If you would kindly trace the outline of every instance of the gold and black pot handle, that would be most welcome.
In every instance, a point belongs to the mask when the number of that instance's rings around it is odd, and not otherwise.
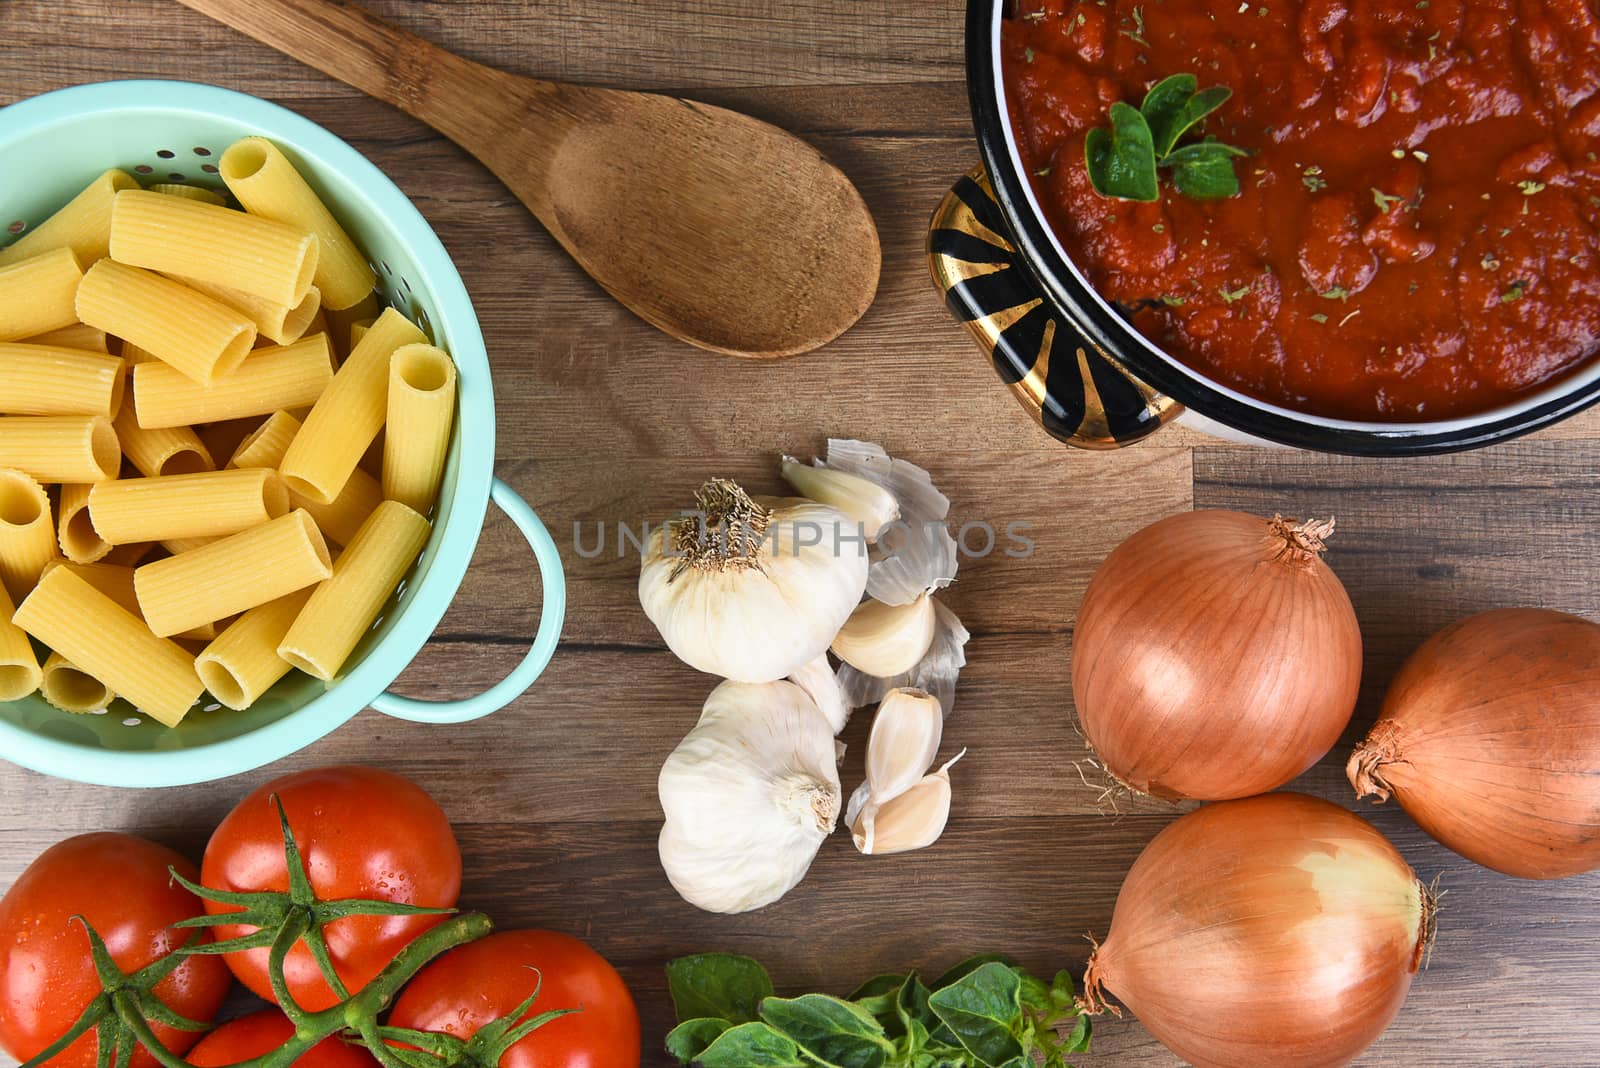
[[[1183,406],[1139,380],[1111,355],[1091,340],[1038,289],[1010,237],[987,174],[981,166],[959,180],[936,209],[927,241],[930,270],[953,315],[967,328],[1019,402],[1050,435],[1076,448],[1099,450],[1119,449],[1144,439],[1183,413]]]

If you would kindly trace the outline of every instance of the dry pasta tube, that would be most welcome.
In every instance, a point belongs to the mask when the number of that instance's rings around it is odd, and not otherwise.
[[[199,384],[165,363],[141,363],[134,368],[134,397],[139,425],[148,429],[163,428],[263,416],[277,410],[315,403],[333,380],[327,335],[319,334],[291,345],[258,350],[249,354],[234,371],[208,384]]]
[[[141,348],[125,340],[121,344],[121,354],[131,374],[131,369],[140,363],[153,362],[160,362],[159,358],[147,350]]]
[[[48,345],[103,354],[109,354],[109,347],[106,333],[81,323],[76,323],[47,333],[24,339],[28,344]]]
[[[319,241],[319,256],[314,278],[330,309],[345,309],[357,303],[373,291],[377,279],[364,255],[279,148],[263,138],[251,137],[232,144],[219,160],[219,172],[232,193],[249,213],[280,222],[298,230],[315,232]]]
[[[0,703],[19,700],[35,692],[39,687],[41,680],[41,669],[29,638],[12,620],[15,608],[4,587],[0,583]]]
[[[153,635],[143,621],[105,596],[65,566],[51,569],[15,613],[15,624],[163,724],[175,727],[200,697],[203,687],[189,654],[176,644]]]
[[[304,300],[314,278],[320,245],[315,234],[251,214],[145,190],[128,190],[117,194],[112,213],[110,245],[112,259],[125,264],[238,290],[276,304],[294,308]]]
[[[448,447],[456,400],[457,372],[448,354],[431,345],[407,345],[395,351],[390,364],[382,487],[384,498],[397,501],[426,516],[436,499]]]
[[[0,343],[0,412],[24,415],[97,415],[114,419],[122,405],[125,381],[123,360],[119,358],[85,351],[28,343]]]
[[[71,326],[79,321],[74,301],[85,271],[71,249],[63,248],[0,267],[0,341],[15,341]]]
[[[221,703],[235,710],[246,710],[293,667],[277,653],[278,647],[310,597],[314,586],[249,610],[230,625],[197,656],[197,669],[208,691]]]
[[[0,416],[0,466],[23,471],[42,483],[97,482],[116,477],[121,464],[121,453],[116,433],[109,421],[100,416]]]
[[[426,519],[398,502],[385,501],[373,512],[337,560],[331,579],[318,586],[279,646],[279,654],[292,665],[326,682],[337,676],[362,636],[367,632],[427,542],[431,527]]]
[[[249,353],[257,335],[255,325],[244,314],[161,275],[107,259],[99,261],[86,272],[77,292],[76,313],[80,320],[146,350],[194,380],[205,385],[234,371]]]
[[[374,321],[369,319],[355,322],[350,327],[349,349],[353,350],[371,327]]]
[[[57,555],[54,526],[49,497],[43,487],[30,476],[20,471],[0,468],[0,582],[8,591],[13,602],[20,601],[33,588],[45,566]]]
[[[70,248],[84,265],[108,256],[110,224],[114,197],[119,190],[139,188],[137,181],[125,172],[113,169],[101,174],[66,205],[10,246],[0,250],[0,266],[56,249]]]
[[[157,635],[168,636],[242,612],[322,581],[331,575],[331,560],[324,539],[308,513],[298,509],[289,515],[172,557],[140,566],[135,573],[136,589],[146,622]]]
[[[71,713],[87,713],[106,709],[118,696],[101,681],[78,668],[56,652],[51,652],[42,668],[42,677],[39,689],[45,700],[58,710]]]
[[[145,477],[196,473],[216,469],[212,455],[190,427],[147,429],[138,426],[134,404],[126,404],[113,425],[124,455]]]
[[[95,485],[91,491],[89,507],[95,531],[112,545],[173,539],[204,538],[231,535],[285,515],[289,509],[288,491],[276,472],[269,469],[219,471],[107,481]]]
[[[226,200],[220,193],[205,187],[174,183],[158,183],[149,187],[150,191],[182,198],[216,206],[226,206]]]
[[[91,484],[68,483],[60,485],[57,522],[57,539],[60,550],[67,560],[77,564],[91,564],[105,558],[114,547],[99,535],[93,525],[88,509]]]
[[[291,490],[322,504],[333,503],[386,419],[389,357],[403,345],[427,342],[421,331],[396,310],[386,309],[316,402],[283,461],[281,471]]]
[[[102,562],[86,564],[58,561],[47,566],[45,573],[55,566],[64,566],[86,580],[99,591],[135,615],[143,618],[138,602],[135,586],[135,568],[130,565],[114,564]],[[213,624],[206,624],[177,635],[176,639],[208,641],[216,637],[218,630]]]
[[[333,338],[341,359],[348,357],[354,349],[354,343],[350,341],[353,323],[362,322],[370,328],[385,307],[376,292],[370,292],[356,304],[346,309],[335,310],[324,308],[328,331]]]
[[[226,466],[234,468],[277,468],[300,427],[301,423],[286,411],[279,411],[272,414],[242,440]]]
[[[330,504],[320,504],[290,491],[290,505],[308,510],[326,539],[341,546],[348,544],[364,522],[385,498],[377,479],[358,467],[346,482],[338,497]],[[277,467],[302,424],[287,412],[277,412],[240,446],[229,466],[240,467]]]
[[[176,280],[205,295],[241,311],[256,324],[258,331],[257,348],[273,344],[289,344],[300,339],[320,309],[321,296],[318,288],[313,285],[299,304],[292,306],[277,304],[239,290],[194,279],[172,276]]]

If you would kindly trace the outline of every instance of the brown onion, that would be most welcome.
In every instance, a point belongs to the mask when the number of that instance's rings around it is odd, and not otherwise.
[[[1379,721],[1351,759],[1346,771],[1359,796],[1394,797],[1425,831],[1454,851],[1486,867],[1521,878],[1556,879],[1600,868],[1600,626],[1576,616],[1540,609],[1503,609],[1467,618],[1434,635],[1408,660],[1389,689]]]
[[[1354,710],[1361,676],[1362,646],[1357,619],[1344,587],[1320,557],[1333,521],[1298,524],[1226,511],[1200,511],[1175,515],[1145,528],[1114,549],[1094,575],[1079,613],[1073,647],[1073,693],[1084,732],[1108,773],[1136,791],[1172,799],[1218,800],[1251,796],[1279,788],[1317,762],[1336,742]]]
[[[1210,805],[1180,818],[1155,838],[1136,861],[1119,893],[1109,934],[1090,957],[1085,977],[1084,1008],[1101,1012],[1105,991],[1114,995],[1168,1048],[1198,1068],[1327,1068],[1347,1064],[1378,1037],[1398,1013],[1433,934],[1434,901],[1394,847],[1369,823],[1329,802],[1291,792]]]

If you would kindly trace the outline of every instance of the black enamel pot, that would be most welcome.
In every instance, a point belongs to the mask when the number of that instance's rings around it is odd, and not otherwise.
[[[983,166],[959,181],[935,213],[928,244],[930,268],[954,315],[967,326],[1019,401],[1049,433],[1072,446],[1111,450],[1139,441],[1175,420],[1223,436],[1327,452],[1366,455],[1416,455],[1478,448],[1548,426],[1600,401],[1600,362],[1495,409],[1446,421],[1399,423],[1356,422],[1308,415],[1253,398],[1205,377],[1147,339],[1093,289],[1048,224],[1024,170],[1011,129],[1000,67],[999,40],[1008,0],[968,0],[966,58],[970,100]]]

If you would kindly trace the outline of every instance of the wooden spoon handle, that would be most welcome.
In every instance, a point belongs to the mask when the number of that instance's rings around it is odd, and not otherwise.
[[[501,111],[540,84],[466,60],[379,19],[348,0],[178,0],[188,6],[398,108],[431,125],[475,153],[506,117]]]

